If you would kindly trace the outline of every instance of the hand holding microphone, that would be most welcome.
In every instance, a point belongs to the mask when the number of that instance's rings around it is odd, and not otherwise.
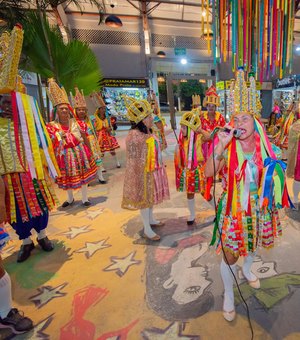
[[[238,138],[241,136],[242,132],[242,130],[240,129],[234,129],[230,126],[226,126],[222,127],[217,127],[212,131],[211,136],[212,137],[214,137],[216,133],[220,132],[224,132],[228,134],[230,134],[232,130],[233,132],[233,137]]]

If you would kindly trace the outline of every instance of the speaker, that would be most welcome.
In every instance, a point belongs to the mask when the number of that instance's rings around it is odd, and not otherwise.
[[[212,68],[210,72],[212,77],[215,77],[216,75],[216,71],[213,69]]]

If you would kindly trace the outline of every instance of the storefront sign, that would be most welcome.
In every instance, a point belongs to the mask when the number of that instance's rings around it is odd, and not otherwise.
[[[174,48],[174,54],[177,56],[185,56],[186,54],[186,48]]]
[[[295,76],[291,76],[286,78],[281,79],[277,79],[275,83],[275,88],[282,88],[289,87],[293,87],[295,86],[295,82],[296,82]]]
[[[106,87],[114,87],[123,88],[121,87],[128,88],[133,87],[140,88],[144,88],[149,87],[149,83],[148,79],[124,79],[119,78],[113,79],[109,78],[105,78],[100,81],[100,85]]]

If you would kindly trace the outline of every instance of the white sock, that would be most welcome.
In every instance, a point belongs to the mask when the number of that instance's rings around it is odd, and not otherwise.
[[[68,203],[72,203],[74,199],[73,192],[73,190],[72,189],[68,189],[67,191],[68,199],[67,198]]]
[[[153,207],[152,207],[150,208],[149,209],[149,220],[150,224],[151,224],[155,225],[160,223],[160,221],[156,220],[153,215]]]
[[[300,181],[298,181],[294,180],[293,183],[293,194],[294,198],[293,201],[294,203],[298,203],[298,198],[300,190]]]
[[[188,207],[190,215],[188,219],[188,221],[193,221],[195,218],[195,198],[191,198],[193,199],[187,199],[188,205]]]
[[[102,169],[100,168],[99,167],[97,171],[98,177],[98,179],[101,181],[105,181],[104,177],[103,179]]]
[[[223,310],[227,312],[231,312],[235,309],[234,304],[234,294],[233,287],[234,279],[229,267],[226,263],[222,257],[222,259],[220,267],[221,275],[224,287],[224,297]],[[236,264],[230,266],[234,274],[235,276],[236,274]]]
[[[144,227],[144,232],[146,235],[147,236],[151,238],[152,237],[156,236],[156,234],[152,229],[150,225],[149,216],[149,208],[145,208],[147,209],[140,209],[140,212],[142,219]]]
[[[23,245],[27,245],[32,243],[31,237],[29,237],[24,239],[23,238],[22,243]]]
[[[115,158],[117,167],[121,166],[120,165],[117,155],[116,153],[114,156]]]
[[[41,230],[38,234],[38,239],[40,240],[46,237],[47,236],[46,233],[46,229]]]
[[[82,197],[82,202],[84,203],[88,201],[88,189],[87,185],[82,185],[81,189]]]
[[[6,271],[4,275],[0,280],[0,316],[2,319],[6,317],[12,308],[11,286],[11,282],[10,277]]]
[[[248,281],[256,281],[257,279],[257,278],[251,271],[251,267],[255,258],[255,253],[249,253],[247,254],[249,255],[244,257],[244,261],[242,269],[243,273],[245,277]]]

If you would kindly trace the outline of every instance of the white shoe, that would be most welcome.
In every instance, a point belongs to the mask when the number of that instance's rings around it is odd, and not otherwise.
[[[245,277],[248,282],[248,283],[250,286],[251,287],[255,289],[259,289],[260,287],[260,282],[259,277],[258,279],[252,272],[252,276],[253,274],[256,278],[255,280],[248,280],[248,279],[243,271],[244,278]]]
[[[223,311],[223,316],[226,321],[231,322],[235,319],[236,315],[236,314],[235,310],[233,310],[229,312],[228,312],[224,310]]]

